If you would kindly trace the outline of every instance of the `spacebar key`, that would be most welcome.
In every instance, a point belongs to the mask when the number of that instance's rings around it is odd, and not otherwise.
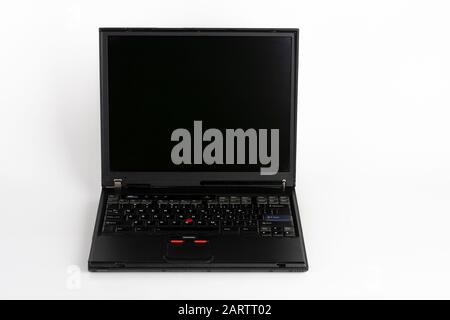
[[[218,232],[219,228],[218,227],[206,226],[160,226],[156,228],[155,229],[156,232]]]

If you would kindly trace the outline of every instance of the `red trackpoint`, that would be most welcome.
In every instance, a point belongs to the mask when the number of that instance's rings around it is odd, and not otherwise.
[[[185,220],[185,224],[192,224],[193,223],[193,219],[192,218],[188,218],[186,219]]]

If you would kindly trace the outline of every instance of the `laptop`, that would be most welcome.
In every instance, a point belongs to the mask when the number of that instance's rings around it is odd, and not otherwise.
[[[308,267],[295,190],[298,46],[299,29],[171,29],[149,28],[100,28],[101,136],[102,172],[102,188],[88,264],[89,271],[306,271]]]

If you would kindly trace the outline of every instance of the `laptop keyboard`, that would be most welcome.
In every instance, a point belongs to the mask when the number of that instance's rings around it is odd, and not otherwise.
[[[238,235],[252,235],[264,237],[296,237],[295,230],[288,197],[272,195],[248,196],[212,196],[198,197],[189,199],[185,196],[158,196],[148,195],[142,196],[128,195],[124,196],[114,195],[108,195],[106,211],[101,232],[108,234],[125,234],[129,233],[142,234],[192,233],[205,232],[209,234]]]

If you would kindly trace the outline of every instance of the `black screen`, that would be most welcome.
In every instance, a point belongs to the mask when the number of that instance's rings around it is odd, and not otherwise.
[[[109,147],[111,171],[214,171],[255,172],[260,170],[261,164],[174,164],[171,159],[171,150],[178,143],[171,140],[171,133],[178,128],[185,128],[193,134],[194,120],[202,121],[204,131],[210,128],[217,128],[225,134],[225,129],[279,129],[279,171],[289,171],[290,129],[292,94],[292,54],[293,38],[289,36],[208,36],[185,36],[110,35],[107,44],[107,73],[109,116]]]

